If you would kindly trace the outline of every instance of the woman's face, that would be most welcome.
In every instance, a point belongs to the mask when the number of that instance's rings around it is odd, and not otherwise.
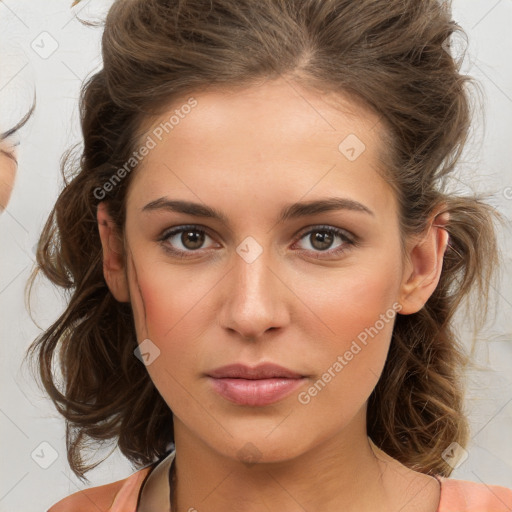
[[[144,144],[150,148],[134,175],[128,194],[125,232],[126,282],[120,276],[107,278],[118,300],[131,300],[137,333],[149,375],[174,414],[176,440],[206,443],[210,448],[230,457],[276,461],[294,457],[337,435],[360,435],[365,426],[366,402],[380,376],[388,350],[396,311],[408,313],[421,308],[421,298],[411,293],[413,265],[402,261],[397,205],[392,189],[377,171],[384,148],[379,138],[382,129],[377,116],[346,100],[340,112],[322,96],[281,80],[238,92],[210,91],[195,95],[192,109],[186,99],[160,118],[145,135]],[[251,369],[267,363],[279,365],[294,374],[232,373],[220,368],[237,363]]]
[[[6,141],[0,141],[0,211],[6,208],[13,188],[17,166],[15,158],[14,149],[10,147]]]

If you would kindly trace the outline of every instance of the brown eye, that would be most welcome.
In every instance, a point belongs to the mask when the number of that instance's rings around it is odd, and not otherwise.
[[[338,256],[353,247],[357,246],[357,241],[355,237],[353,238],[344,230],[330,226],[320,226],[309,230],[301,235],[299,243],[303,240],[308,241],[310,247],[302,248],[300,252],[308,253],[315,258],[333,257]],[[341,243],[333,247],[335,239],[341,240]]]
[[[191,256],[195,256],[196,251],[199,255],[201,249],[205,249],[204,244],[205,246],[206,239],[212,239],[206,232],[206,231],[195,226],[182,226],[165,231],[158,240],[163,246],[166,251],[174,255],[184,258]]]
[[[182,232],[180,240],[184,247],[191,250],[199,249],[204,242],[205,237],[205,233],[197,230],[187,230]]]
[[[311,245],[316,249],[322,251],[329,249],[332,244],[334,239],[334,235],[326,231],[316,231],[310,235]]]

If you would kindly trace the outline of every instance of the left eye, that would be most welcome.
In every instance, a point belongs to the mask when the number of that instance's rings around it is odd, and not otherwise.
[[[164,247],[172,253],[185,255],[183,254],[187,252],[193,252],[201,248],[206,237],[210,238],[205,231],[194,226],[183,226],[166,232],[161,238],[160,241],[165,242]],[[184,249],[176,248],[175,244],[179,242]]]
[[[354,242],[343,230],[329,226],[323,226],[308,230],[299,238],[308,240],[314,252],[326,252],[332,245],[335,238],[341,239],[342,243],[336,248],[329,251],[329,253],[337,254],[346,249],[346,246],[354,245]]]
[[[318,256],[313,257],[322,257],[321,254],[336,255],[346,250],[351,246],[356,245],[356,242],[343,230],[329,226],[318,226],[300,235],[299,241],[304,239],[309,240],[310,248],[302,248],[301,251],[316,253]],[[159,240],[163,245],[165,250],[180,257],[188,257],[202,248],[207,238],[213,239],[204,230],[192,225],[193,226],[183,226],[166,231]],[[336,238],[340,239],[341,243],[336,248],[329,250]]]

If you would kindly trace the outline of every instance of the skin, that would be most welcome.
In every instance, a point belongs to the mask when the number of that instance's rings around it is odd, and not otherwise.
[[[396,196],[379,171],[385,149],[382,138],[384,128],[374,113],[342,96],[329,97],[281,79],[243,90],[211,90],[194,95],[199,104],[147,155],[136,172],[128,192],[126,224],[122,237],[117,231],[102,202],[98,209],[98,224],[104,252],[104,274],[111,291],[119,301],[132,303],[139,343],[148,337],[161,353],[146,369],[174,415],[178,509],[217,512],[233,509],[254,512],[270,510],[418,511],[435,512],[439,502],[439,484],[434,478],[408,469],[370,444],[366,428],[366,404],[385,363],[393,328],[392,320],[307,404],[299,403],[298,392],[308,390],[351,345],[357,336],[398,303],[404,315],[419,311],[437,287],[449,234],[443,229],[448,217],[433,216],[423,236],[407,239],[406,256],[402,258]],[[308,377],[299,391],[274,404],[261,407],[233,405],[214,391],[204,373],[235,361],[252,365],[272,361]],[[279,212],[286,204],[330,197],[348,198],[366,206],[373,214],[347,210],[330,211],[278,223]],[[230,223],[162,209],[143,211],[144,205],[163,197],[199,202],[221,211]],[[313,238],[323,225],[339,228],[359,239],[354,247],[336,234],[323,252]],[[158,241],[167,229],[194,223],[207,231],[202,245],[179,234]],[[356,134],[367,148],[355,161],[349,161],[337,148],[349,134]],[[248,236],[253,237],[263,252],[250,264],[235,251]],[[187,251],[191,258],[180,258],[165,251],[168,246]],[[150,125],[158,127],[183,100]],[[255,464],[246,464],[242,457],[253,452]],[[340,255],[332,254],[338,247],[346,247]]]
[[[8,144],[4,141],[0,141],[0,211],[6,208],[11,195],[14,184],[17,167],[14,150],[8,146]]]

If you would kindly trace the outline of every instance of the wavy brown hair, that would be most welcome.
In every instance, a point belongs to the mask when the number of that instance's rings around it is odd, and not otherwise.
[[[151,117],[163,112],[178,98],[212,87],[244,87],[281,77],[321,91],[338,93],[362,102],[380,116],[388,142],[386,179],[393,185],[398,200],[402,238],[423,233],[433,212],[450,212],[449,242],[438,287],[419,313],[397,316],[385,369],[368,403],[367,433],[382,450],[417,471],[448,476],[451,470],[440,455],[454,440],[464,447],[468,440],[468,425],[464,410],[462,372],[467,362],[454,328],[454,314],[472,293],[480,300],[478,314],[485,317],[490,281],[499,262],[493,210],[479,195],[458,196],[447,192],[446,185],[468,138],[471,116],[470,77],[462,74],[446,43],[462,30],[452,19],[449,1],[426,0],[116,0],[106,18],[102,42],[104,67],[83,85],[80,104],[84,148],[79,158],[63,158],[65,185],[44,228],[38,245],[37,264],[30,286],[39,271],[69,294],[66,311],[31,345],[28,354],[36,357],[43,386],[66,421],[68,460],[73,471],[80,477],[102,461],[87,461],[84,455],[89,442],[116,441],[122,453],[136,466],[147,465],[164,455],[173,439],[172,412],[157,391],[144,366],[133,354],[137,344],[131,306],[115,300],[103,278],[101,245],[96,220],[97,192],[130,157],[140,142],[142,128]],[[125,197],[136,169],[102,197],[122,234],[125,220]],[[55,373],[55,362],[62,375],[59,383]]]

